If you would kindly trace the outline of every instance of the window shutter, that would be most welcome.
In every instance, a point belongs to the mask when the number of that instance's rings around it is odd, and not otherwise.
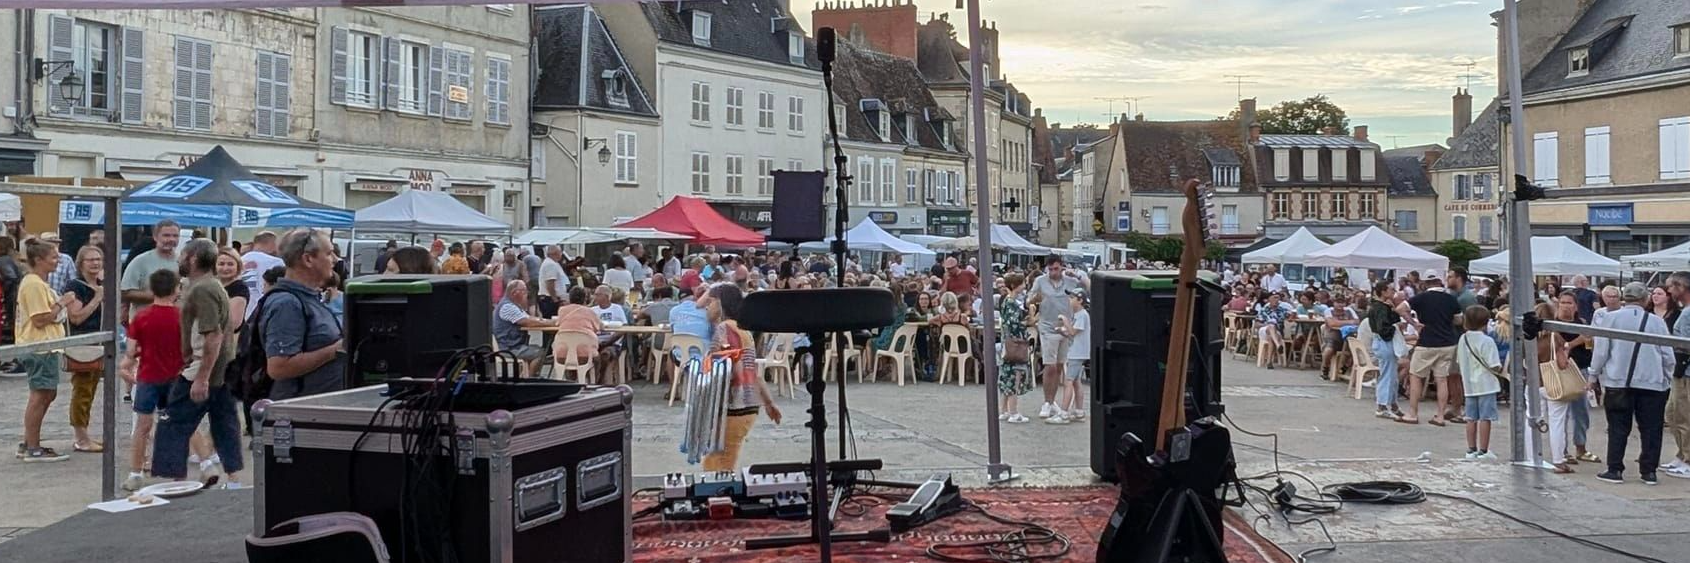
[[[53,14],[50,18],[49,33],[49,50],[50,60],[63,61],[72,60],[74,56],[73,49],[74,19]],[[70,103],[60,93],[56,86],[72,69],[65,65],[61,65],[54,68],[46,80],[50,114],[65,115],[70,114]]]
[[[124,27],[122,31],[122,55],[120,107],[121,121],[125,123],[138,124],[143,122],[144,114],[144,31],[138,28]]]
[[[194,57],[194,47],[193,42],[178,36],[175,40],[175,70],[173,100],[173,126],[178,129],[189,129],[193,127]]]
[[[194,127],[200,129],[210,129],[212,120],[212,43],[193,40],[194,52],[194,107],[193,111]]]
[[[258,51],[256,62],[256,97],[254,115],[254,129],[256,135],[265,136],[273,136],[272,128],[273,114],[272,110],[273,90],[273,56],[270,52]]]
[[[394,109],[399,108],[401,72],[400,61],[400,40],[395,37],[383,37],[381,42],[383,67],[382,80],[382,107]]]
[[[346,104],[346,97],[348,76],[348,33],[345,27],[332,27],[331,36],[331,103]]]
[[[271,135],[278,137],[288,137],[291,130],[291,56],[276,54],[272,54],[272,79],[271,114],[272,118]]]
[[[498,78],[499,60],[489,58],[486,70],[486,88],[485,92],[486,104],[486,120],[495,123],[503,122],[499,117],[498,98]]]
[[[428,115],[435,116],[441,116],[443,111],[445,76],[445,50],[439,47],[429,47],[429,62],[427,110]]]

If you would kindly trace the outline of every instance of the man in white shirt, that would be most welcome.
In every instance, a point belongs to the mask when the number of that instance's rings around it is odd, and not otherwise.
[[[256,308],[262,294],[261,279],[263,273],[274,267],[283,266],[285,262],[277,256],[277,234],[270,231],[262,231],[255,236],[246,253],[242,255],[242,270],[241,277],[251,296],[248,300],[245,311],[241,313],[243,318],[249,317]]]
[[[1261,279],[1261,288],[1270,293],[1281,292],[1287,290],[1287,283],[1284,278],[1279,272],[1277,266],[1273,265],[1269,265]]]
[[[907,270],[902,261],[902,255],[894,255],[889,266],[889,271],[894,278],[902,278],[906,276]]]

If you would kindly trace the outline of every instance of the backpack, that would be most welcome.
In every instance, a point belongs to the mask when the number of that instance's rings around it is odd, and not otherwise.
[[[303,317],[308,327],[313,321],[312,308],[306,305],[305,299],[315,299],[316,296],[294,290],[274,287],[260,298],[239,339],[237,356],[230,363],[225,378],[233,394],[247,404],[269,397],[275,381],[266,374],[267,353],[264,347],[263,322],[266,304],[272,296],[283,292],[290,293],[299,299]]]

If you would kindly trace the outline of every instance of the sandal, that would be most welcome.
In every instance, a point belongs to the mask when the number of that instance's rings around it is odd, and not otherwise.
[[[1595,463],[1599,463],[1602,461],[1600,457],[1590,452],[1586,452],[1577,456],[1577,460]]]
[[[1555,464],[1553,472],[1556,474],[1571,474],[1576,472],[1573,469],[1565,464]]]
[[[1454,415],[1452,416],[1446,416],[1444,420],[1449,423],[1456,424],[1464,424],[1469,421],[1463,416],[1459,415]]]
[[[1562,463],[1566,465],[1578,465],[1579,463],[1578,459],[1573,456],[1567,456]]]
[[[1412,425],[1416,425],[1419,424],[1418,419],[1398,415],[1394,420],[1395,422]]]
[[[85,453],[99,453],[104,451],[104,445],[97,441],[90,440],[89,445],[77,444],[73,444],[73,451]]]
[[[1428,420],[1428,424],[1435,426],[1442,427],[1446,427],[1446,421],[1440,418],[1435,417]]]

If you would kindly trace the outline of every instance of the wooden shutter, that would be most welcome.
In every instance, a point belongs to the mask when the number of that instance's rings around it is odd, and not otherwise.
[[[272,136],[273,111],[272,109],[274,84],[273,65],[274,56],[270,53],[265,51],[258,51],[256,61],[256,94],[254,116],[254,131],[257,136]]]
[[[194,48],[194,87],[193,91],[194,103],[193,111],[194,127],[200,129],[210,129],[212,121],[212,61],[213,55],[211,42],[192,41]]]
[[[177,36],[174,43],[175,48],[173,102],[173,126],[177,129],[192,129],[194,122],[193,112],[194,96],[194,43],[185,38]]]
[[[332,103],[345,104],[348,85],[349,36],[345,27],[332,27],[331,36],[331,88],[330,95]]]
[[[277,137],[288,137],[291,131],[291,56],[278,54],[272,54],[272,74],[273,80],[271,102],[271,115],[272,119],[271,134]]]
[[[49,33],[49,60],[60,61],[68,61],[74,58],[73,42],[74,28],[74,19],[53,14],[50,18]],[[46,78],[46,90],[49,98],[49,114],[68,115],[71,110],[71,103],[63,97],[56,85],[73,70],[69,65],[57,65]]]
[[[383,70],[382,75],[381,106],[392,109],[397,109],[400,105],[401,66],[400,61],[400,40],[395,37],[383,37],[381,41],[382,51]]]
[[[433,116],[441,116],[443,112],[445,87],[445,60],[446,51],[439,47],[429,47],[428,52],[429,59],[428,84],[428,93],[426,107],[426,114]]]
[[[144,30],[125,26],[122,30],[122,63],[120,81],[120,106],[121,121],[125,123],[138,124],[143,123],[144,113],[145,88],[144,75]]]

